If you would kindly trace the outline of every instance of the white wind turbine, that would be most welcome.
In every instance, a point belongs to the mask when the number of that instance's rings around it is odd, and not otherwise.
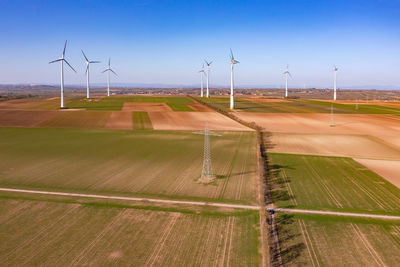
[[[205,74],[204,67],[204,63],[202,66],[202,69],[198,72],[201,73],[201,97],[204,97],[204,92],[203,88],[204,80],[204,72]]]
[[[289,75],[292,79],[292,77],[289,71],[288,70],[288,64],[286,70],[283,74],[285,75],[286,84],[285,97],[286,99],[288,96],[288,77]]]
[[[231,49],[230,50],[230,55],[231,73],[231,84],[230,101],[230,109],[234,109],[235,105],[234,104],[234,65],[240,63],[240,62],[234,59],[233,53]]]
[[[89,79],[89,67],[91,63],[100,63],[100,61],[89,61],[84,52],[82,51],[84,50],[81,50],[84,57],[85,58],[85,62],[87,66],[86,69],[86,73],[85,71],[87,78],[87,97],[89,100],[90,96]]]
[[[64,62],[76,73],[75,69],[71,66],[65,58],[65,54],[67,42],[67,40],[66,39],[62,55],[62,57],[57,59],[50,62],[49,63],[49,64],[57,62],[60,62],[61,68],[61,88],[60,86],[61,92],[61,103],[60,107],[63,108],[64,108],[64,69],[63,64]]]
[[[204,60],[206,64],[207,68],[207,75],[206,86],[207,88],[206,93],[206,97],[209,98],[209,74],[210,66],[213,61],[208,62],[205,60]]]
[[[336,93],[337,87],[337,73],[338,69],[335,65],[334,68],[334,99],[336,102],[337,91]]]
[[[111,69],[110,64],[110,59],[109,59],[108,63],[108,67],[101,73],[107,72],[107,96],[110,96],[110,72],[114,73],[117,77],[118,76],[117,73],[116,73]]]

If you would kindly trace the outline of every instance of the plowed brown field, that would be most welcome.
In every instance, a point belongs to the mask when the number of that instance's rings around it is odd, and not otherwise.
[[[38,111],[16,110],[0,110],[0,127],[35,127],[55,117],[58,113],[55,111]]]
[[[128,102],[124,102],[122,110],[125,111],[150,111],[154,112],[171,111],[173,110],[165,103],[148,103]]]
[[[127,130],[131,130],[133,126],[132,123],[132,112],[117,111],[113,111],[110,116],[105,126],[106,129],[116,129]]]
[[[216,112],[148,112],[150,118],[153,126],[153,129],[158,130],[203,130],[205,126],[206,122],[208,122],[209,129],[214,130],[223,130],[246,131],[252,131],[252,129],[246,127]]]

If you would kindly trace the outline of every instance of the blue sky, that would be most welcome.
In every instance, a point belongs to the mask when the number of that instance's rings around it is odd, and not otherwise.
[[[299,87],[308,86],[332,88],[334,63],[339,67],[338,87],[359,87],[392,86],[400,88],[400,0],[338,0],[332,1],[296,0],[280,1],[276,0],[254,1],[154,1],[150,0],[132,1],[32,1],[0,0],[0,83],[37,83],[54,84],[59,83],[59,66],[47,62],[61,56],[64,41],[68,38],[67,59],[77,69],[78,75],[66,69],[66,84],[85,84],[83,56],[79,50],[83,49],[90,60],[102,60],[102,64],[92,65],[91,76],[92,83],[104,83],[106,78],[101,72],[110,56],[114,70],[120,75],[112,80],[121,83],[172,84],[199,85],[200,77],[197,72],[201,67],[203,59],[213,60],[210,78],[211,84],[220,86],[229,85],[229,48],[231,47],[240,63],[235,67],[237,86],[284,86],[283,72],[287,63],[293,76],[290,85]]]

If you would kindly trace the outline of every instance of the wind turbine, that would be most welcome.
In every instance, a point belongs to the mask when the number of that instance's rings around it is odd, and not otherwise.
[[[49,63],[49,64],[57,62],[60,62],[61,68],[61,87],[60,85],[61,93],[61,103],[60,107],[63,108],[64,108],[64,69],[63,64],[64,62],[76,73],[75,69],[71,66],[65,58],[65,54],[67,42],[67,40],[66,39],[62,55],[62,57],[57,59],[50,62]]]
[[[107,72],[107,96],[110,96],[110,71],[116,75],[117,77],[118,75],[111,69],[110,64],[110,59],[109,59],[108,63],[108,67],[101,73]]]
[[[90,96],[89,81],[89,67],[91,63],[100,63],[100,61],[89,61],[89,59],[88,59],[83,51],[84,50],[81,50],[84,57],[85,58],[85,62],[87,66],[86,69],[86,73],[85,71],[87,78],[87,97],[89,100]]]
[[[337,81],[337,73],[338,69],[335,64],[334,69],[334,101],[336,101],[337,92],[336,94],[337,87],[336,89]]]
[[[288,77],[289,75],[292,79],[292,77],[289,71],[288,70],[288,64],[286,70],[283,74],[285,75],[286,83],[285,98],[289,97],[288,96]]]
[[[205,60],[204,60],[206,64],[207,68],[207,77],[206,84],[207,88],[206,93],[206,97],[209,98],[209,74],[210,66],[213,61],[208,62]]]
[[[239,61],[235,60],[233,54],[232,49],[230,49],[230,55],[231,73],[231,84],[230,101],[230,109],[234,109],[234,65],[240,63]]]
[[[204,71],[205,73],[204,68],[204,63],[202,66],[202,69],[198,72],[201,73],[201,97],[204,97],[203,87],[204,79]]]

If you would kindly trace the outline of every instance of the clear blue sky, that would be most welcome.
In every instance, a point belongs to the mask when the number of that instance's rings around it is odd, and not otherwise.
[[[121,83],[174,84],[199,85],[200,77],[197,72],[201,67],[203,59],[214,60],[210,77],[211,84],[229,85],[229,48],[231,47],[240,63],[236,68],[236,85],[241,86],[284,86],[283,72],[287,63],[294,78],[290,81],[293,86],[333,87],[333,64],[339,66],[338,79],[339,87],[395,86],[400,88],[400,0],[294,0],[280,1],[276,0],[254,1],[157,1],[153,0],[121,1],[32,1],[0,0],[0,83],[41,83],[52,84],[59,83],[59,66],[47,62],[61,56],[64,41],[68,39],[66,58],[77,69],[78,75],[66,69],[66,84],[85,84],[85,66],[80,50],[84,50],[91,60],[102,60],[102,64],[93,65],[91,80],[95,83],[105,83],[105,75],[100,73],[111,56],[112,66],[119,75],[114,81]]]

